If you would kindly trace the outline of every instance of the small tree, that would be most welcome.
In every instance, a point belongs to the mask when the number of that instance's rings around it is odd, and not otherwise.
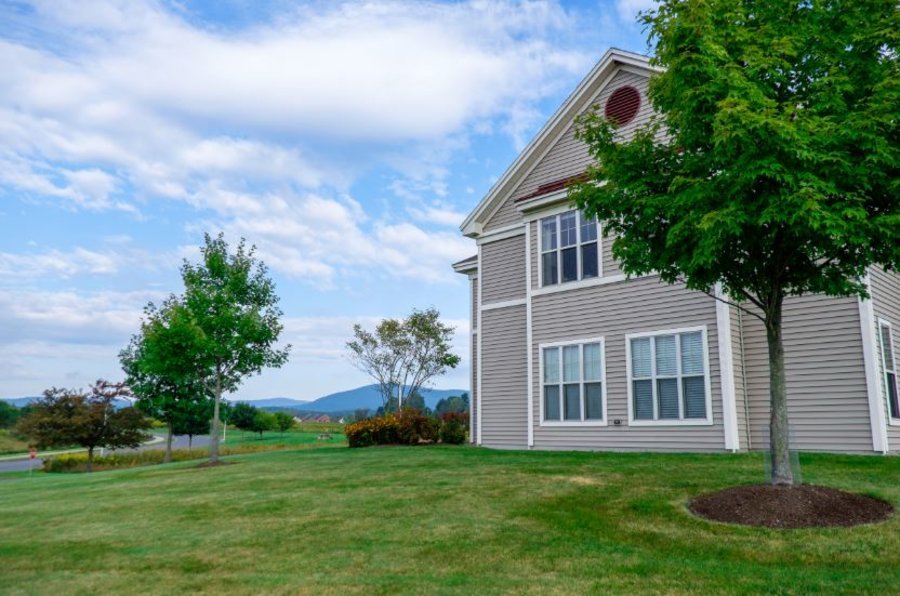
[[[254,416],[250,430],[259,434],[259,438],[262,438],[265,431],[271,431],[277,429],[277,423],[276,416],[271,413],[261,409],[257,409]]]
[[[231,414],[230,419],[232,424],[239,429],[243,431],[249,431],[253,432],[255,419],[258,409],[247,402],[237,402],[231,409]]]
[[[197,343],[201,334],[191,315],[177,297],[170,297],[160,307],[151,302],[145,309],[140,332],[132,337],[128,346],[120,352],[119,357],[128,383],[137,399],[137,406],[148,415],[167,424],[167,436],[164,462],[171,462],[172,442],[173,434],[193,434],[184,432],[185,424],[195,431],[200,426],[196,421],[184,419],[198,412],[212,412],[206,403],[211,403],[198,364],[191,356],[198,353]],[[204,434],[209,431],[209,418],[207,420]],[[180,424],[180,431],[174,428],[174,424]]]
[[[15,425],[19,418],[21,413],[20,410],[13,405],[0,399],[0,428],[9,428]]]
[[[374,379],[379,386],[383,404],[382,409],[390,412],[391,398],[396,394],[398,407],[402,407],[405,401],[436,377],[457,366],[461,358],[450,351],[454,328],[441,323],[439,312],[432,307],[423,311],[415,310],[404,320],[383,319],[372,333],[354,324],[354,339],[346,344],[353,364]]]
[[[464,393],[460,396],[452,396],[439,400],[436,405],[435,412],[438,416],[445,413],[453,413],[468,412],[468,393]]]
[[[295,423],[293,416],[285,412],[277,412],[274,414],[275,420],[275,425],[277,429],[282,435],[293,427]]]
[[[369,418],[369,409],[365,408],[361,408],[354,411],[353,420],[356,421],[360,421],[365,420]]]
[[[782,323],[785,298],[816,292],[834,296],[868,295],[864,276],[874,263],[895,270],[900,263],[900,61],[900,13],[894,0],[862,0],[852,3],[806,2],[760,2],[752,0],[665,0],[642,18],[655,48],[654,64],[666,68],[650,80],[649,98],[658,117],[625,142],[618,137],[616,125],[594,110],[581,119],[578,137],[587,143],[596,162],[572,196],[579,207],[605,222],[604,233],[614,233],[613,252],[627,274],[657,273],[664,282],[684,282],[688,288],[711,293],[719,283],[726,299],[762,321],[767,333],[770,383],[772,483],[792,485]]]
[[[409,395],[404,402],[403,407],[405,409],[410,409],[419,411],[423,413],[429,413],[424,399],[420,393],[416,392]]]
[[[192,441],[194,436],[209,434],[212,409],[212,400],[205,399],[203,400],[185,400],[181,402],[172,417],[171,429],[174,434],[188,436],[189,442],[189,451],[192,447]]]
[[[114,384],[99,379],[91,388],[90,394],[75,390],[53,388],[44,392],[44,397],[35,404],[28,415],[19,421],[18,431],[27,436],[38,447],[44,448],[54,446],[75,444],[88,449],[87,471],[92,472],[94,451],[97,447],[118,448],[138,446],[148,437],[143,431],[149,428],[150,424],[141,411],[133,407],[115,409],[115,399],[132,395],[123,383]]]
[[[223,393],[236,390],[243,380],[267,367],[280,367],[287,361],[290,346],[280,349],[275,347],[282,329],[280,318],[283,313],[278,307],[279,300],[265,265],[255,257],[255,247],[247,249],[242,239],[233,255],[222,234],[214,238],[205,234],[205,245],[202,249],[202,264],[195,265],[186,261],[182,268],[182,277],[185,285],[184,304],[198,332],[193,351],[183,356],[195,363],[206,390],[214,396],[210,448],[210,462],[218,462],[220,423],[220,405]]]

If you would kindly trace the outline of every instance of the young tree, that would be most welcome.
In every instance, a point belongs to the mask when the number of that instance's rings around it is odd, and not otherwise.
[[[184,400],[179,403],[172,415],[171,430],[175,435],[188,435],[189,443],[189,451],[192,447],[193,436],[204,435],[209,433],[212,410],[212,400],[204,399],[202,400]]]
[[[183,302],[198,332],[193,352],[184,356],[197,365],[206,390],[214,396],[210,448],[210,462],[218,462],[220,423],[220,405],[223,393],[235,390],[246,377],[256,374],[266,367],[280,367],[287,361],[290,345],[280,349],[276,346],[282,328],[275,287],[264,264],[255,257],[255,247],[247,249],[242,239],[232,254],[221,233],[216,239],[206,234],[201,264],[183,263],[182,272],[185,289]]]
[[[253,432],[255,419],[258,409],[247,402],[237,402],[231,409],[231,423],[237,428],[243,431],[249,431]]]
[[[424,387],[433,379],[458,365],[460,358],[451,352],[453,328],[442,323],[439,312],[433,307],[422,311],[414,310],[405,320],[385,319],[378,324],[374,333],[367,331],[359,325],[354,325],[354,340],[346,343],[351,359],[355,366],[370,376],[378,383],[385,411],[390,411],[391,399],[396,393],[398,407],[403,407],[404,401]]]
[[[259,434],[259,437],[262,438],[265,431],[275,430],[277,427],[277,423],[276,416],[266,410],[257,409],[254,416],[250,430]]]
[[[282,435],[293,427],[295,423],[293,416],[285,412],[276,412],[274,415],[276,428]]]
[[[75,444],[88,449],[87,471],[92,472],[94,451],[97,447],[118,448],[139,446],[147,436],[143,431],[149,428],[150,424],[141,411],[133,407],[115,408],[116,399],[131,395],[124,383],[113,384],[99,379],[91,388],[90,393],[64,389],[53,388],[44,392],[44,397],[35,404],[28,415],[19,421],[18,431],[30,438],[36,446],[44,448],[53,446]]]
[[[355,421],[360,421],[365,420],[369,418],[369,409],[365,408],[359,408],[354,410],[353,419]]]
[[[642,16],[655,49],[654,64],[666,69],[651,79],[649,98],[658,117],[627,141],[618,139],[615,122],[607,121],[596,110],[581,118],[578,137],[587,143],[597,164],[589,170],[589,180],[575,187],[571,195],[579,207],[605,221],[604,233],[614,233],[613,252],[627,274],[657,273],[663,281],[710,293],[719,285],[723,299],[761,319],[767,332],[770,376],[772,483],[792,485],[782,329],[784,299],[813,292],[835,296],[866,295],[866,271],[874,263],[893,270],[900,264],[900,73],[898,69],[899,13],[893,0],[867,0],[851,3],[739,0],[663,0],[656,9]]]
[[[205,404],[211,401],[201,376],[202,371],[192,356],[198,353],[198,338],[202,335],[181,300],[173,296],[158,306],[153,303],[146,305],[140,332],[132,337],[130,343],[119,355],[121,364],[126,375],[126,380],[137,399],[137,406],[147,414],[165,423],[167,427],[166,451],[163,462],[171,462],[172,442],[173,434],[194,434],[182,432],[186,423],[194,430],[200,427],[194,420],[187,422],[183,418],[199,411],[212,412]],[[209,431],[209,417],[207,419],[204,434]],[[180,430],[173,427],[180,422]]]

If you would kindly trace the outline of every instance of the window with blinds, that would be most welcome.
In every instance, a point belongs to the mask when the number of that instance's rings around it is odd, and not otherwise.
[[[542,347],[543,421],[548,422],[567,422],[571,423],[600,422],[604,421],[603,404],[603,369],[603,340]]]
[[[884,379],[885,395],[888,405],[889,416],[894,419],[900,419],[900,392],[898,392],[897,373],[897,368],[892,333],[892,326],[886,321],[879,321],[879,342],[881,357],[881,362]]]
[[[674,421],[709,420],[708,406],[705,332],[701,330],[682,331],[629,337],[630,367],[631,418],[636,421],[659,422]]]

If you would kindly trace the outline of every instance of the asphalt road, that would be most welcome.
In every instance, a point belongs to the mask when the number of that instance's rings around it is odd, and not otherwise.
[[[19,459],[0,461],[0,473],[4,472],[19,471],[27,471],[32,464],[28,457],[26,456]],[[150,450],[163,450],[165,447],[165,441],[147,445],[143,445],[135,449],[129,449],[115,450],[124,452]],[[173,449],[187,449],[189,443],[188,436],[173,436]],[[197,448],[209,445],[209,436],[206,435],[202,436],[195,436],[191,446]],[[40,470],[42,466],[42,458],[36,458],[33,462],[33,470]]]

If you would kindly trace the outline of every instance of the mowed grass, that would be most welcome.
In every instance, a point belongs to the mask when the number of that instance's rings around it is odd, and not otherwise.
[[[199,469],[191,462],[85,475],[41,475],[0,480],[0,593],[175,593],[185,591],[220,593],[586,593],[897,593],[900,585],[900,515],[882,524],[845,529],[777,531],[717,524],[693,518],[684,507],[691,496],[731,485],[761,481],[763,456],[516,452],[444,447],[285,450],[231,457],[234,465]],[[809,455],[801,457],[806,481],[874,495],[900,506],[900,458]]]

